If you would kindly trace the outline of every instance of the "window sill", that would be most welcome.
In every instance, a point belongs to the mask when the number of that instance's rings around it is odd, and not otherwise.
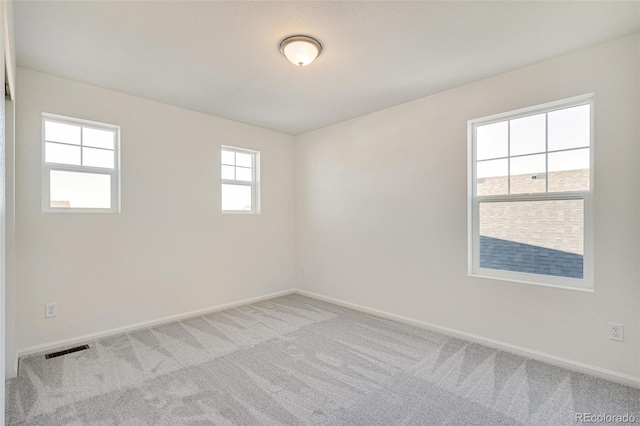
[[[46,208],[41,211],[46,214],[49,213],[63,214],[68,213],[74,214],[81,213],[90,213],[107,214],[111,213],[112,214],[116,214],[121,212],[115,209],[105,209],[83,208]]]
[[[251,211],[247,211],[237,210],[239,211],[233,210],[222,210],[221,212],[222,214],[235,215],[258,215],[261,213],[259,212]]]
[[[476,272],[472,272],[468,274],[470,277],[497,280],[517,283],[531,285],[578,291],[582,292],[593,293],[594,289],[592,283],[588,283],[587,280],[580,280],[568,278],[562,278],[549,276],[545,276],[546,281],[537,281],[538,275],[535,275],[529,280],[525,277],[530,274],[525,273],[511,274],[506,271],[500,271],[497,273],[492,270],[486,270],[492,272],[484,272],[481,270]],[[552,278],[551,282],[546,279]],[[503,275],[502,272],[507,272]]]

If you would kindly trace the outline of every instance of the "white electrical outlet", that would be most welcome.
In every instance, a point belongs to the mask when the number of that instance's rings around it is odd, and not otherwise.
[[[609,323],[609,339],[612,340],[620,341],[624,341],[624,328],[623,324]]]
[[[57,317],[57,306],[56,302],[51,304],[46,304],[45,307],[45,318]]]

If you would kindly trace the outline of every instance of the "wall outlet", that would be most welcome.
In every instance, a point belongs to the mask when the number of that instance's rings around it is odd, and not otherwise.
[[[302,277],[306,276],[306,268],[302,267],[304,268],[301,268],[301,276],[304,276]]]
[[[56,302],[51,304],[46,304],[45,307],[45,318],[57,317],[57,306]]]
[[[624,341],[624,328],[623,324],[609,323],[609,330],[608,334],[610,340],[623,341]]]

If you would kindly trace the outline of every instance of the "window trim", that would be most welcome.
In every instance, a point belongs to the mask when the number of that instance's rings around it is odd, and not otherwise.
[[[219,163],[220,169],[220,199],[220,210],[222,214],[261,214],[260,197],[260,152],[258,151],[226,145],[221,145],[220,151],[220,159]],[[252,178],[251,182],[232,179],[222,179],[222,151],[229,151],[251,155],[252,159]],[[247,186],[251,188],[251,196],[252,210],[226,210],[222,208],[222,186],[227,184],[243,186]]]
[[[43,213],[120,213],[121,182],[120,184],[120,126],[106,123],[47,113],[42,113],[41,122],[41,170],[42,176],[41,205]],[[45,155],[46,144],[45,133],[45,125],[46,121],[85,127],[100,130],[115,130],[114,151],[114,169],[110,169],[90,166],[61,164],[57,163],[47,163]],[[111,208],[82,208],[50,207],[50,175],[50,171],[59,171],[111,175]]]
[[[594,292],[594,259],[593,204],[595,173],[595,116],[594,93],[587,94],[534,106],[467,121],[468,187],[467,201],[468,211],[468,276],[485,278],[543,286],[590,292]],[[590,104],[590,158],[589,191],[576,191],[545,193],[494,195],[480,196],[476,195],[476,171],[476,128],[480,125],[485,125],[542,113],[554,111],[586,104]],[[583,199],[584,204],[584,238],[583,279],[483,268],[479,267],[479,207],[481,202],[499,202],[561,200]]]

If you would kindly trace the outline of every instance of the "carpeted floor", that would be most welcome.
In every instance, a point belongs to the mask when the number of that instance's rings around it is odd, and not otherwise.
[[[54,425],[336,425],[576,425],[576,413],[621,415],[630,413],[640,420],[640,390],[634,389],[453,338],[296,295],[293,295],[89,342],[91,349],[47,360],[42,355],[22,359],[19,377],[7,383],[7,424]]]

